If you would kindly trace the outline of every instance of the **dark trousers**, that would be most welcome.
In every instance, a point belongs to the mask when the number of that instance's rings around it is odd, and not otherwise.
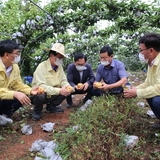
[[[121,95],[123,92],[123,90],[121,90],[113,92],[109,91],[110,92],[106,92],[102,90],[98,89],[92,89],[92,95],[95,96],[100,97],[98,96],[107,95]]]
[[[35,112],[39,112],[39,113],[41,112],[43,108],[43,104],[50,104],[54,106],[57,106],[61,104],[66,97],[61,95],[53,95],[49,97],[46,96],[46,94],[40,94],[42,95],[37,95],[32,97],[31,100],[32,98],[32,102],[34,105],[34,110]]]
[[[150,106],[150,107],[157,118],[160,119],[160,96],[157,96],[152,98],[146,99],[148,103]]]
[[[73,101],[72,103],[72,99],[71,95],[78,94],[83,94],[87,93],[83,101],[84,104],[88,99],[91,99],[93,95],[92,94],[92,88],[90,88],[85,91],[81,90],[75,90],[75,92],[74,92],[70,95],[67,97],[67,103],[70,105],[72,105]]]
[[[11,117],[13,113],[21,107],[22,107],[22,104],[16,99],[12,99],[14,100],[1,100],[0,103],[0,115],[4,114],[8,116],[9,117]]]
[[[105,94],[105,92],[99,89],[93,89],[92,92],[93,95],[98,97],[104,94]]]

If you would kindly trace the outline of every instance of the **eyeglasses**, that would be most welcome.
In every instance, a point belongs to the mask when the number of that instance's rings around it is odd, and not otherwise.
[[[145,50],[149,50],[147,48],[145,49],[140,49],[139,51],[141,52]]]
[[[20,56],[20,54],[18,53],[11,53],[13,54],[8,54],[13,58]]]

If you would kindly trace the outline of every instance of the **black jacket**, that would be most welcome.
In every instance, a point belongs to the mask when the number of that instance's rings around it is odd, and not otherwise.
[[[67,71],[67,79],[71,86],[73,86],[73,87],[79,83],[83,83],[87,82],[89,83],[89,87],[90,89],[93,85],[94,80],[95,82],[95,76],[92,69],[90,64],[86,63],[86,65],[85,65],[87,69],[84,70],[83,73],[82,79],[80,81],[80,74],[78,70],[76,68],[74,63],[73,63],[69,65],[68,64]]]

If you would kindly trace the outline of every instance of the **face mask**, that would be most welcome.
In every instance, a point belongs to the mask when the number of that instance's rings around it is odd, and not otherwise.
[[[101,61],[101,64],[105,66],[109,65],[110,63],[107,61]]]
[[[82,66],[78,65],[77,67],[76,65],[76,68],[78,71],[82,71],[88,68],[85,67],[87,66]]]
[[[145,59],[144,55],[140,53],[139,54],[139,58],[141,62],[148,63],[148,59]]]
[[[14,59],[14,61],[10,61],[14,64],[16,64],[20,62],[21,58],[20,54],[18,57],[17,55]]]
[[[63,64],[63,59],[57,58],[56,59],[55,64],[58,66]]]

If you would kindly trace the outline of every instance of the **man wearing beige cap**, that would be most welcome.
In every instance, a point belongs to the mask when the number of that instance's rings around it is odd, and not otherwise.
[[[69,58],[65,54],[65,49],[63,44],[59,43],[55,43],[52,47],[49,52],[49,58],[45,61],[41,62],[36,69],[33,75],[32,87],[33,86],[40,86],[44,89],[46,94],[42,94],[38,97],[39,96],[35,96],[33,102],[35,106],[34,107],[34,111],[32,115],[32,119],[35,120],[39,120],[41,117],[41,113],[43,108],[43,104],[47,104],[46,109],[47,112],[56,113],[62,113],[65,111],[57,106],[61,104],[64,99],[69,95],[70,95],[72,91],[68,91],[66,86],[70,86],[66,78],[66,76],[62,67],[62,65],[64,57]]]

